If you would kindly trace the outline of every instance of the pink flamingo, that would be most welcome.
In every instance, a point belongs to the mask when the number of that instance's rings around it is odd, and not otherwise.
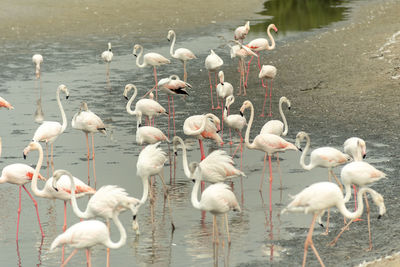
[[[360,207],[355,212],[351,212],[346,208],[341,189],[336,184],[329,182],[318,182],[309,186],[293,197],[292,201],[281,213],[291,212],[312,213],[313,217],[305,243],[303,261],[302,267],[305,267],[308,249],[310,245],[321,266],[325,266],[320,257],[313,243],[312,238],[315,223],[318,218],[323,215],[326,209],[336,206],[340,212],[347,218],[351,219],[358,218],[363,212],[362,194],[366,192],[370,193],[375,203],[380,209],[381,213],[385,211],[384,206],[383,199],[381,195],[375,191],[367,187],[362,188],[358,193],[357,198],[360,203]]]
[[[38,80],[40,77],[40,67],[42,66],[40,66],[43,61],[43,56],[39,54],[35,54],[34,56],[33,54],[32,61],[35,65],[35,75]]]
[[[65,232],[67,225],[66,211],[66,207],[67,201],[71,200],[71,185],[68,176],[64,175],[58,180],[58,184],[57,188],[53,188],[53,177],[51,177],[47,180],[45,185],[43,189],[39,190],[37,186],[37,180],[39,175],[39,171],[42,165],[43,159],[43,150],[41,144],[33,140],[24,150],[24,159],[31,150],[39,150],[39,156],[37,164],[33,175],[31,184],[31,188],[34,194],[39,197],[51,199],[59,199],[64,201],[64,219],[63,232]],[[82,197],[88,194],[94,194],[96,190],[85,184],[79,179],[74,177],[74,180],[76,187],[75,193],[77,198]],[[62,261],[64,261],[64,250],[63,248],[62,257]]]
[[[66,115],[62,106],[60,99],[60,91],[65,92],[67,100],[69,96],[69,91],[65,85],[61,84],[57,89],[56,93],[56,97],[59,108],[61,112],[62,120],[62,126],[59,122],[51,121],[45,121],[38,127],[33,136],[32,140],[38,142],[42,141],[46,142],[46,148],[47,168],[49,173],[48,147],[48,143],[51,144],[51,159],[52,171],[54,170],[53,153],[53,144],[57,137],[61,135],[65,130],[67,126],[67,120]]]
[[[131,97],[127,103],[126,108],[127,112],[132,115],[137,115],[138,111],[140,111],[142,115],[147,116],[149,120],[149,124],[151,124],[151,121],[154,116],[162,114],[167,114],[166,110],[156,101],[152,99],[141,99],[136,102],[135,106],[135,110],[132,111],[131,106],[134,99],[136,98],[137,94],[137,89],[135,85],[131,84],[127,84],[125,87],[123,95],[128,101],[128,97],[127,95],[129,91],[133,88],[134,89],[134,93]]]
[[[275,42],[274,38],[271,34],[271,29],[273,29],[276,33],[278,30],[274,24],[270,24],[267,28],[267,34],[268,36],[271,41],[271,45],[270,45],[268,40],[264,38],[258,38],[253,40],[249,42],[246,46],[254,51],[259,55],[260,51],[265,50],[271,50],[275,49]],[[252,62],[253,57],[249,60],[248,65],[246,77],[245,87],[247,87],[247,83],[250,66],[251,60]],[[261,70],[260,57],[260,55],[258,58],[258,64],[259,70]]]
[[[244,26],[240,26],[235,29],[234,34],[234,39],[240,42],[241,43],[243,43],[243,41],[246,37],[250,29],[250,21],[247,21],[245,25]]]
[[[155,127],[151,126],[142,126],[141,123],[141,116],[142,116],[140,111],[138,111],[137,118],[136,142],[136,143],[140,145],[149,144],[153,144],[161,141],[165,141],[170,142],[166,135],[159,129]]]
[[[198,58],[194,55],[194,53],[188,49],[184,48],[179,48],[174,51],[174,47],[176,39],[176,35],[174,31],[173,30],[169,30],[167,38],[169,42],[170,41],[172,37],[173,38],[170,49],[170,53],[172,57],[180,60],[181,61],[182,61],[184,69],[184,82],[187,82],[186,61],[194,59]]]
[[[161,90],[162,90],[167,93],[168,97],[168,117],[169,115],[168,124],[168,136],[169,138],[170,120],[170,96],[172,101],[173,116],[173,120],[174,136],[176,135],[175,122],[175,114],[174,99],[174,95],[182,95],[184,96],[189,95],[187,91],[187,88],[192,88],[192,86],[184,81],[180,80],[179,76],[177,75],[172,75],[168,78],[164,78],[160,80],[158,84]]]
[[[38,210],[38,206],[36,201],[28,190],[26,189],[25,184],[31,182],[34,173],[34,169],[28,165],[19,163],[14,163],[16,164],[11,164],[3,168],[0,178],[0,184],[5,183],[15,184],[19,186],[19,205],[18,212],[17,227],[16,240],[18,241],[19,224],[20,220],[21,206],[21,188],[24,189],[31,199],[35,207],[38,221],[42,237],[44,237],[44,235],[41,224]],[[42,175],[38,174],[39,179],[46,180]],[[0,137],[0,157],[1,155],[1,147],[2,143]]]
[[[156,101],[158,101],[158,83],[157,76],[156,67],[161,65],[170,64],[170,60],[159,54],[154,52],[146,53],[143,57],[143,62],[141,65],[139,62],[141,57],[143,53],[143,48],[140,44],[135,44],[133,50],[133,55],[135,55],[136,59],[136,65],[141,68],[143,68],[149,65],[153,67],[154,76],[155,82],[155,86],[151,89],[156,88]],[[141,51],[137,54],[138,49],[139,50]]]
[[[352,157],[354,161],[362,161],[366,156],[366,144],[364,140],[360,138],[356,137],[352,137],[347,139],[344,143],[344,152]]]
[[[218,133],[220,129],[220,121],[218,117],[211,113],[204,115],[194,115],[189,117],[185,119],[183,127],[184,134],[191,136],[199,140],[200,149],[201,153],[201,160],[205,159],[205,156],[202,139],[206,138],[215,140],[217,144],[222,146],[223,141],[222,140]]]
[[[250,117],[246,131],[245,138],[245,143],[247,148],[252,149],[259,150],[264,152],[268,155],[269,169],[269,173],[270,177],[269,181],[270,189],[269,187],[270,199],[269,207],[272,211],[272,179],[273,181],[272,173],[271,154],[278,152],[282,152],[288,150],[298,150],[296,146],[292,143],[288,142],[279,136],[272,134],[264,133],[266,134],[260,134],[255,137],[252,143],[249,142],[250,131],[254,118],[254,108],[252,103],[248,100],[243,102],[242,107],[239,109],[242,115],[246,108],[250,108],[251,112]]]
[[[367,186],[381,179],[386,177],[386,174],[379,170],[374,167],[368,163],[363,161],[355,161],[350,163],[349,163],[342,168],[341,175],[341,179],[345,188],[346,193],[345,195],[344,202],[346,203],[350,200],[351,196],[351,184],[356,185],[362,188]],[[372,244],[370,224],[370,213],[368,201],[366,196],[364,193],[364,198],[366,203],[367,211],[368,228],[369,236],[369,246],[368,250],[372,250]],[[329,245],[335,245],[341,235],[350,225],[355,219],[352,219],[342,230],[334,240]]]
[[[99,132],[106,134],[106,129],[104,124],[100,117],[96,115],[96,114],[89,110],[86,102],[82,102],[79,112],[74,115],[71,123],[73,128],[84,132],[86,136],[87,153],[88,171],[88,183],[90,186],[90,176],[89,172],[90,166],[90,151],[89,147],[88,134],[91,133],[92,145],[92,153],[93,169],[95,188],[97,183],[96,177],[95,164],[94,138],[94,133]]]
[[[9,109],[10,110],[15,108],[9,103],[9,102],[4,99],[5,98],[0,97],[0,108],[4,107],[5,108]]]
[[[212,50],[210,50],[210,54],[206,57],[205,62],[205,66],[208,71],[210,87],[210,92],[212,109],[214,109],[213,100],[212,88],[213,88],[211,80],[211,72],[214,72],[215,74],[215,87],[217,83],[217,77],[216,79],[217,73],[217,72],[223,64],[223,60]]]
[[[224,72],[220,70],[218,74],[220,82],[217,86],[216,90],[217,92],[217,102],[218,104],[217,109],[220,109],[221,107],[219,103],[219,98],[222,98],[221,103],[222,101],[222,115],[221,113],[222,119],[222,130],[221,135],[223,139],[223,134],[224,114],[224,104],[225,98],[231,95],[233,95],[233,87],[231,83],[227,82],[225,82],[224,77]]]
[[[80,210],[77,203],[75,193],[76,188],[72,174],[70,172],[63,170],[56,170],[53,175],[53,187],[57,189],[57,182],[63,175],[67,175],[69,177],[71,185],[71,204],[75,215],[82,219],[91,219],[97,217],[103,217],[106,221],[108,232],[110,229],[110,219],[113,219],[113,213],[116,208],[119,212],[128,209],[132,210],[133,220],[132,226],[138,236],[139,232],[139,227],[136,220],[136,216],[140,202],[138,199],[128,196],[128,194],[123,188],[113,185],[109,185],[103,186],[90,198],[85,210],[84,212]],[[107,267],[110,263],[110,248],[107,248]]]
[[[262,79],[262,86],[265,87],[265,96],[262,113],[261,112],[260,117],[264,117],[264,111],[267,97],[268,93],[268,80],[271,80],[270,87],[270,92],[269,96],[270,100],[269,111],[269,117],[273,116],[272,115],[271,106],[272,108],[272,102],[271,98],[272,94],[272,87],[273,81],[276,75],[277,71],[276,67],[275,67],[271,65],[263,65],[259,73],[259,78]],[[265,86],[264,84],[263,79],[266,79]]]
[[[111,44],[112,43],[108,42],[108,49],[102,52],[101,57],[103,61],[107,64],[107,69],[106,76],[109,77],[109,67],[113,57],[113,54]]]
[[[304,149],[300,158],[300,164],[302,168],[306,170],[310,170],[316,167],[328,168],[328,180],[331,181],[331,175],[333,175],[337,183],[342,190],[342,185],[336,176],[333,172],[332,168],[346,163],[352,160],[350,156],[332,147],[321,147],[313,150],[310,155],[310,161],[306,166],[305,161],[305,157],[309,151],[310,145],[310,139],[309,135],[305,132],[301,131],[296,136],[296,140],[295,144],[300,150],[300,143],[305,137],[306,141],[306,145]],[[328,212],[327,226],[325,234],[328,234],[329,228],[329,210]]]

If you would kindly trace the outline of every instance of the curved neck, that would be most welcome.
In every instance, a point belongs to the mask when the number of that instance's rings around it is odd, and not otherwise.
[[[309,150],[310,144],[310,137],[307,135],[305,135],[306,141],[306,145],[301,155],[300,160],[300,164],[302,167],[303,168],[307,170],[310,170],[314,167],[311,164],[311,160],[307,166],[305,163],[305,157]]]
[[[170,48],[170,54],[173,58],[174,56],[174,50],[173,52],[176,39],[176,35],[175,32],[172,32],[173,38]]]
[[[131,107],[132,103],[137,95],[137,90],[136,86],[133,86],[134,92],[134,93],[130,99],[129,100],[126,106],[126,108],[127,112],[131,115],[136,115],[136,112],[131,109]]]
[[[73,177],[70,173],[65,173],[67,172],[63,173],[68,176],[70,180],[71,186],[71,205],[75,214],[80,218],[87,219],[92,217],[90,216],[89,216],[87,208],[86,208],[85,212],[82,212],[79,208],[76,199],[75,191],[76,193],[76,186]]]
[[[60,90],[62,89],[58,88],[57,91],[56,96],[58,105],[61,112],[62,118],[62,125],[61,132],[62,134],[65,130],[67,126],[67,120],[66,115],[64,111],[63,107],[60,100]]]
[[[271,33],[270,30],[271,32],[272,27],[269,26],[267,29],[267,34],[271,41],[271,45],[270,46],[268,42],[267,46],[267,50],[271,50],[275,49],[275,42],[274,38]]]
[[[336,206],[342,214],[344,216],[349,219],[353,219],[357,218],[361,215],[363,211],[364,205],[363,201],[362,196],[365,192],[370,192],[368,193],[373,194],[376,192],[371,189],[367,187],[362,187],[357,194],[357,198],[358,206],[356,211],[352,212],[351,212],[346,208],[345,203],[342,199]]]
[[[212,118],[213,114],[207,113],[209,114],[207,114],[203,116],[203,120],[201,125],[199,129],[196,130],[186,129],[185,132],[186,135],[198,135],[202,133],[204,131],[208,118]]]
[[[346,203],[350,200],[352,191],[351,190],[351,185],[349,184],[344,184],[345,190],[344,204],[345,203]]]
[[[254,148],[254,144],[250,144],[249,140],[250,130],[253,122],[254,116],[254,108],[251,102],[250,104],[250,108],[251,112],[250,117],[246,131],[245,136],[245,143],[247,148],[252,149]]]
[[[151,177],[141,177],[142,179],[143,189],[143,193],[142,197],[140,201],[140,205],[143,205],[146,201],[148,197],[149,189],[149,184],[148,179]]]
[[[179,137],[174,140],[174,149],[176,152],[177,143],[175,142],[179,142],[181,145],[182,149],[182,153],[183,153],[182,157],[184,172],[187,178],[191,179],[192,175],[189,169],[188,164],[187,153],[186,146],[181,138]]]
[[[144,68],[146,65],[144,61],[144,60],[143,58],[143,62],[141,65],[139,62],[141,57],[143,53],[143,48],[144,47],[140,46],[140,51],[138,55],[137,56],[136,61],[136,65],[141,68]]]
[[[42,165],[43,159],[43,151],[42,147],[38,142],[38,146],[39,156],[38,160],[31,183],[31,189],[36,196],[43,197],[47,197],[47,195],[45,192],[45,190],[39,190],[37,186],[37,182],[40,170]]]
[[[198,193],[200,185],[200,179],[196,179],[195,183],[192,190],[191,197],[191,202],[193,206],[194,207],[198,209],[202,209],[200,207],[200,203],[198,199]]]
[[[284,136],[286,136],[288,132],[288,126],[286,118],[283,112],[282,107],[283,102],[280,102],[279,105],[279,112],[282,118],[284,125],[284,130],[282,134]]]
[[[120,221],[118,217],[118,212],[114,211],[113,216],[112,218],[120,233],[120,239],[118,242],[114,243],[109,237],[105,245],[110,248],[115,249],[119,248],[125,244],[126,243],[126,239],[127,237],[125,228],[123,226]]]

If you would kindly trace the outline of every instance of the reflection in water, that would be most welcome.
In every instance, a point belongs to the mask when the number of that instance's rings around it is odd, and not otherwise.
[[[350,2],[350,0],[283,0],[270,0],[264,2],[264,10],[258,13],[259,14],[271,18],[259,23],[251,26],[251,31],[264,32],[267,26],[271,23],[277,24],[280,33],[284,33],[292,31],[307,31],[311,29],[320,28],[328,25],[334,22],[342,21],[349,10],[349,8],[343,5]]]
[[[39,245],[37,249],[38,251],[38,264],[35,265],[38,267],[40,267],[42,264],[41,253],[42,255],[42,248],[44,241],[44,237],[42,237],[38,243]],[[17,260],[17,266],[20,267],[22,266],[22,260],[19,248],[19,244],[18,240],[16,240],[16,244]]]
[[[39,78],[35,80],[35,88],[37,88],[38,92],[39,92],[37,101],[36,102],[36,110],[34,116],[34,118],[35,122],[40,124],[43,122],[44,118],[44,114],[42,108],[42,81],[40,77]],[[39,87],[38,85],[39,82]]]

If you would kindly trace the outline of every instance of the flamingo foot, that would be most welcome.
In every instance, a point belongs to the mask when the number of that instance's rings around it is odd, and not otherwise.
[[[264,117],[264,114],[263,113],[258,116],[260,117]]]
[[[243,92],[243,96],[246,96],[248,94],[244,93]]]

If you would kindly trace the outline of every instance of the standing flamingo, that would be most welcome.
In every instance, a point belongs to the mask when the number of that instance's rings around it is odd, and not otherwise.
[[[137,162],[137,175],[142,178],[143,189],[143,193],[142,197],[140,201],[140,205],[143,205],[146,201],[148,197],[149,191],[149,183],[148,179],[152,176],[158,175],[161,178],[165,194],[167,198],[171,220],[172,231],[176,230],[173,221],[171,207],[167,188],[164,180],[163,169],[164,165],[167,160],[166,153],[162,149],[158,147],[160,142],[154,144],[148,145],[140,152]],[[153,196],[151,196],[151,204],[153,201]]]
[[[234,39],[240,42],[241,43],[243,43],[243,41],[246,37],[250,29],[250,21],[247,21],[245,25],[244,26],[240,26],[235,29],[234,34]]]
[[[109,66],[112,60],[113,56],[112,47],[111,49],[111,44],[112,43],[108,42],[108,50],[102,52],[101,56],[102,60],[106,63],[107,67],[107,71],[106,73],[107,79],[109,76]]]
[[[103,186],[90,198],[85,210],[84,212],[80,210],[77,203],[75,193],[76,188],[72,174],[70,172],[63,170],[56,170],[53,174],[53,187],[57,189],[57,181],[64,175],[68,176],[71,184],[71,204],[75,215],[82,219],[89,219],[97,217],[101,217],[106,220],[108,232],[110,228],[110,224],[109,220],[113,218],[113,211],[118,208],[118,212],[128,209],[132,210],[133,218],[132,226],[138,236],[139,232],[139,227],[136,220],[136,216],[140,202],[138,199],[128,196],[128,194],[123,188],[113,185],[109,185]],[[107,266],[109,266],[110,254],[110,249],[107,247]]]
[[[3,168],[0,178],[0,184],[7,183],[14,184],[19,186],[19,205],[18,212],[17,227],[16,240],[18,241],[19,224],[20,220],[21,206],[21,188],[24,189],[31,199],[35,207],[38,221],[42,237],[44,237],[44,235],[41,224],[38,210],[38,206],[36,201],[28,190],[26,189],[25,184],[31,182],[34,173],[34,169],[28,165],[19,163],[14,163],[16,164],[11,164]],[[46,179],[42,175],[38,174],[39,179],[44,180]],[[1,138],[0,140],[0,156],[1,154]]]
[[[312,213],[313,217],[307,237],[305,242],[303,262],[302,266],[305,267],[308,249],[310,245],[321,266],[325,266],[320,257],[313,243],[312,238],[315,221],[323,214],[326,209],[336,206],[340,212],[347,218],[351,219],[358,218],[363,212],[362,194],[366,192],[370,193],[375,203],[380,209],[380,217],[385,211],[385,209],[382,196],[372,189],[365,187],[360,190],[357,196],[360,206],[355,212],[351,212],[346,208],[341,189],[336,184],[329,182],[319,182],[313,184],[306,188],[296,195],[294,196],[292,202],[280,213],[293,212]]]
[[[174,99],[174,95],[182,95],[184,96],[189,95],[186,89],[188,88],[192,88],[192,86],[184,81],[180,80],[179,76],[175,75],[172,75],[168,78],[164,78],[160,80],[158,84],[161,90],[162,90],[167,93],[168,97],[168,117],[169,115],[168,122],[168,136],[169,138],[170,120],[170,97],[171,95],[172,102],[173,116],[173,120],[174,136],[176,135],[175,124],[175,114]]]
[[[254,51],[259,55],[258,60],[258,66],[259,70],[261,70],[260,57],[259,52],[263,50],[271,50],[275,49],[275,42],[274,38],[271,34],[271,29],[273,29],[276,33],[278,30],[274,24],[270,24],[267,28],[267,34],[270,40],[271,40],[271,44],[270,45],[268,39],[262,38],[258,38],[253,40],[249,42],[246,46]],[[247,87],[247,83],[250,66],[251,60],[252,62],[253,57],[249,60],[248,65],[246,77],[245,87]]]
[[[213,89],[211,78],[211,72],[214,72],[215,74],[215,87],[217,83],[217,72],[223,64],[223,60],[212,50],[210,50],[210,55],[207,56],[205,60],[205,66],[208,71],[210,87],[210,93],[212,109],[214,109],[213,100],[212,87]]]
[[[159,54],[154,52],[146,53],[143,57],[143,62],[141,65],[139,62],[141,57],[143,53],[143,48],[140,44],[135,44],[133,50],[133,55],[135,55],[136,59],[136,65],[141,68],[143,68],[149,65],[153,67],[154,77],[155,81],[155,85],[151,90],[156,87],[156,101],[158,101],[158,83],[157,76],[156,67],[159,66],[166,64],[170,64],[170,60]],[[137,54],[138,49],[139,50],[141,51]]]
[[[66,94],[66,99],[70,98],[69,97],[69,91],[65,85],[62,84],[58,86],[56,93],[56,97],[59,108],[61,112],[62,120],[62,126],[59,122],[51,121],[45,121],[38,127],[33,136],[32,140],[38,142],[42,141],[46,142],[46,148],[47,168],[49,172],[48,148],[48,142],[51,146],[51,159],[52,171],[54,171],[53,152],[53,144],[57,137],[62,134],[65,130],[67,126],[67,118],[60,100],[60,90]]]
[[[184,69],[184,82],[187,82],[186,61],[194,59],[198,58],[194,55],[194,53],[188,49],[184,48],[179,48],[174,51],[174,47],[176,39],[176,35],[174,31],[173,30],[169,30],[167,38],[169,42],[171,38],[173,35],[173,38],[170,49],[170,53],[172,57],[178,59],[182,61]]]
[[[147,144],[153,144],[161,141],[165,141],[170,142],[166,135],[159,129],[155,127],[151,126],[142,126],[141,123],[141,116],[142,116],[140,111],[138,111],[137,120],[136,141],[136,143],[140,145]]]
[[[268,93],[268,80],[271,80],[270,87],[270,92],[269,96],[270,100],[269,111],[269,115],[267,116],[271,117],[272,115],[271,106],[272,108],[272,102],[271,98],[272,94],[272,87],[273,81],[276,75],[277,71],[276,67],[275,67],[271,65],[263,65],[259,73],[259,78],[262,79],[262,86],[265,87],[265,95],[262,113],[261,112],[260,117],[264,117],[264,111],[267,97]],[[263,79],[265,79],[265,86],[263,80]]]
[[[248,124],[246,131],[245,138],[245,143],[247,148],[252,149],[259,150],[264,152],[268,154],[269,170],[269,174],[270,176],[269,181],[270,189],[269,187],[270,199],[269,207],[272,211],[272,179],[273,181],[272,172],[271,155],[274,153],[289,150],[298,150],[296,146],[293,144],[276,135],[266,133],[257,135],[254,139],[252,143],[249,142],[250,131],[254,118],[254,108],[252,103],[248,100],[244,101],[240,110],[242,115],[245,109],[250,108],[251,112],[250,118]]]
[[[122,247],[126,242],[127,235],[125,230],[118,217],[120,211],[117,205],[113,212],[112,218],[120,233],[120,239],[118,242],[114,242],[110,239],[110,235],[109,230],[106,225],[102,222],[97,220],[92,220],[82,221],[77,223],[73,225],[69,228],[63,233],[56,237],[56,238],[51,245],[50,250],[54,250],[58,246],[67,244],[72,247],[75,248],[68,258],[60,266],[65,266],[69,261],[76,253],[80,249],[87,249],[87,267],[92,267],[91,263],[90,248],[98,244],[102,244],[108,248],[116,249]],[[107,267],[109,267],[109,263],[107,263]]]
[[[92,153],[93,169],[95,188],[97,183],[96,177],[95,164],[94,138],[94,133],[99,132],[106,134],[106,129],[104,124],[100,117],[96,115],[96,114],[89,110],[86,102],[82,102],[79,112],[74,115],[71,123],[73,128],[84,132],[86,136],[87,153],[88,171],[88,183],[90,186],[90,176],[89,172],[90,166],[90,151],[89,147],[88,134],[91,133],[92,145]]]
[[[43,56],[39,54],[34,54],[32,58],[32,61],[35,65],[35,75],[38,80],[40,77],[40,73],[41,75],[40,70],[41,66],[40,66],[43,61]]]
[[[28,153],[32,150],[38,150],[39,154],[38,161],[33,175],[31,184],[31,188],[34,194],[39,197],[51,199],[59,199],[64,201],[64,218],[63,233],[66,229],[67,225],[66,211],[66,207],[67,201],[71,199],[71,185],[68,176],[64,175],[58,180],[58,184],[57,188],[53,188],[53,177],[51,177],[47,180],[45,185],[43,189],[38,189],[37,184],[37,180],[39,175],[39,171],[42,165],[43,159],[43,150],[41,144],[35,141],[33,141],[25,148],[23,153],[25,158]],[[88,194],[94,194],[96,190],[87,185],[77,178],[73,177],[76,187],[75,193],[77,193],[76,197],[78,198]],[[62,261],[64,261],[64,248],[63,250],[62,257]]]
[[[184,134],[191,136],[199,140],[200,149],[201,155],[201,160],[205,159],[205,156],[202,139],[206,138],[215,140],[218,145],[222,145],[222,139],[219,135],[218,132],[220,128],[220,121],[218,117],[211,113],[204,115],[194,115],[189,117],[185,119],[183,127]],[[208,120],[211,119],[212,121]]]
[[[231,95],[233,95],[233,87],[231,83],[227,82],[225,82],[224,77],[224,73],[223,71],[219,71],[218,75],[220,80],[220,83],[218,84],[216,89],[217,93],[217,102],[218,104],[217,109],[220,109],[221,107],[219,103],[219,98],[222,98],[221,102],[222,104],[222,131],[221,134],[223,139],[223,134],[224,114],[224,104],[225,98]]]
[[[4,107],[5,108],[9,109],[10,110],[15,108],[9,103],[9,102],[4,99],[5,98],[0,97],[0,108]]]
[[[202,192],[201,197],[199,202],[198,198],[198,194],[201,178],[196,176],[196,180],[192,190],[191,199],[192,205],[197,209],[205,211],[209,211],[213,216],[213,243],[219,244],[217,221],[216,222],[216,215],[224,215],[226,224],[226,229],[229,245],[231,242],[229,231],[227,213],[229,210],[238,211],[240,212],[241,210],[235,195],[230,189],[229,186],[223,183],[216,183],[209,186]],[[199,165],[198,168],[202,168]]]
[[[152,118],[156,115],[165,114],[167,114],[166,110],[156,101],[152,99],[141,99],[136,102],[135,106],[135,110],[132,111],[131,106],[134,99],[136,98],[137,94],[137,89],[135,85],[131,84],[127,84],[125,87],[123,95],[127,101],[128,99],[127,93],[133,88],[134,89],[134,93],[131,97],[127,103],[126,108],[127,112],[131,115],[137,115],[138,111],[140,111],[142,115],[147,116],[149,120],[149,124],[151,124],[151,122]]]
[[[386,174],[379,170],[374,167],[368,163],[363,161],[355,161],[346,165],[342,168],[341,175],[341,179],[345,188],[346,193],[345,195],[344,202],[346,203],[350,200],[351,196],[351,184],[356,185],[362,188],[367,186],[381,179],[386,177]],[[369,246],[368,250],[372,250],[372,244],[370,224],[370,213],[368,201],[366,195],[364,194],[367,210],[368,229],[369,235]],[[335,245],[341,235],[349,226],[354,220],[353,218],[342,230],[334,240],[329,244]]]
[[[360,138],[356,137],[352,137],[347,139],[344,143],[344,152],[352,157],[354,161],[362,161],[366,156],[366,144],[364,140]]]

